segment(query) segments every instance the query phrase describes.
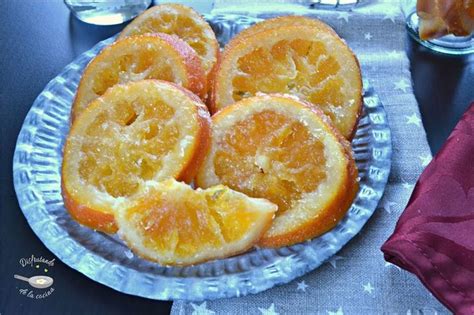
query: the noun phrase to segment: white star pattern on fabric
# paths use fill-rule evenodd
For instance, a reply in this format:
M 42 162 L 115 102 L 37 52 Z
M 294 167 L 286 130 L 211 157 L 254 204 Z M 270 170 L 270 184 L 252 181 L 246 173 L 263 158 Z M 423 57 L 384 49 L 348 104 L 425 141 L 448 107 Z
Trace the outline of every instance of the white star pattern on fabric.
M 395 23 L 395 18 L 397 18 L 399 14 L 398 13 L 397 11 L 389 11 L 391 12 L 387 12 L 384 17 L 383 20 L 387 20 L 388 19 L 392 21 L 392 23 Z
M 404 79 L 401 79 L 401 80 L 395 83 L 395 89 L 406 93 L 407 92 L 407 88 L 411 86 L 411 85 L 407 83 Z
M 386 200 L 383 205 L 384 210 L 388 213 L 390 214 L 394 212 L 392 208 L 392 206 L 396 205 L 397 203 L 387 200 Z
M 207 308 L 207 302 L 203 302 L 202 304 L 198 305 L 191 303 L 191 305 L 193 308 L 193 310 L 192 315 L 211 315 L 215 314 L 215 312 Z
M 421 161 L 422 168 L 423 167 L 425 167 L 431 162 L 432 158 L 429 154 L 425 155 L 419 156 L 419 158 Z
M 406 124 L 413 124 L 419 127 L 421 126 L 421 120 L 416 114 L 416 113 L 411 114 L 413 115 L 408 116 L 406 115 L 407 120 Z
M 367 40 L 371 40 L 373 37 L 370 32 L 368 34 L 367 32 L 364 36 L 365 39 Z
M 349 17 L 349 13 L 347 12 L 340 12 L 338 16 L 338 19 L 344 19 L 347 24 Z
M 329 261 L 328 259 L 328 263 L 334 268 L 337 268 L 337 262 L 336 264 L 337 260 L 345 259 L 344 258 L 344 257 L 336 255 L 334 255 Z
M 343 307 L 339 307 L 337 311 L 335 312 L 330 311 L 326 312 L 329 314 L 327 315 L 344 315 L 342 308 Z
M 268 309 L 260 308 L 258 308 L 260 311 L 262 315 L 278 315 L 280 314 L 275 311 L 275 307 L 273 303 L 272 303 Z
M 297 290 L 301 290 L 302 292 L 306 292 L 306 288 L 309 287 L 305 282 L 304 280 L 298 283 L 297 284 Z
M 412 189 L 414 185 L 410 184 L 409 183 L 404 181 L 402 185 L 403 187 L 404 188 L 408 190 Z
M 384 267 L 394 267 L 398 270 L 401 270 L 401 268 L 396 265 L 393 264 L 388 262 L 385 262 Z
M 369 294 L 373 294 L 372 293 L 374 289 L 374 288 L 369 281 L 367 284 L 363 284 L 363 286 L 362 284 L 364 292 L 368 292 Z

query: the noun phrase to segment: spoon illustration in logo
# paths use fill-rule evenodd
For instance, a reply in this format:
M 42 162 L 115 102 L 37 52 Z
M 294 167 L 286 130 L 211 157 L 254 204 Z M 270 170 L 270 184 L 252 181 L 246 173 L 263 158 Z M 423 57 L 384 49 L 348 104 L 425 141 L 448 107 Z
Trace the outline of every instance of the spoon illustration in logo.
M 42 289 L 50 287 L 53 283 L 53 278 L 46 276 L 41 275 L 39 276 L 34 276 L 30 278 L 15 274 L 14 277 L 15 278 L 29 283 L 31 287 Z

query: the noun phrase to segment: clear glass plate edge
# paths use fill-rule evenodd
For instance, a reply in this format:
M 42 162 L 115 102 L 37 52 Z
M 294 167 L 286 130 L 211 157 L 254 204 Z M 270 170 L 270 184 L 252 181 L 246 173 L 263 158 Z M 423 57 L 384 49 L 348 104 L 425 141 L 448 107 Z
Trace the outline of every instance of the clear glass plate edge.
M 93 280 L 124 293 L 160 300 L 184 300 L 197 301 L 227 297 L 234 297 L 257 293 L 278 285 L 286 283 L 315 269 L 337 252 L 358 233 L 374 212 L 386 186 L 390 170 L 392 149 L 391 134 L 384 108 L 375 92 L 364 81 L 364 114 L 360 121 L 353 145 L 361 178 L 361 187 L 357 197 L 345 218 L 332 230 L 316 239 L 289 247 L 274 250 L 264 249 L 227 259 L 190 267 L 181 268 L 159 267 L 160 275 L 146 262 L 136 258 L 131 264 L 127 251 L 123 248 L 123 259 L 112 261 L 108 255 L 101 256 L 92 250 L 101 244 L 93 244 L 86 248 L 63 229 L 65 224 L 75 224 L 58 215 L 65 211 L 60 196 L 60 178 L 57 173 L 48 175 L 49 168 L 60 169 L 61 161 L 59 154 L 69 126 L 69 109 L 75 89 L 73 82 L 77 83 L 83 69 L 90 59 L 115 39 L 111 38 L 99 43 L 90 50 L 82 54 L 49 83 L 36 99 L 26 117 L 18 138 L 14 156 L 13 170 L 15 191 L 21 208 L 30 226 L 46 247 L 65 263 Z M 234 21 L 239 18 L 221 16 L 217 17 L 207 16 L 209 20 L 218 23 L 226 19 Z M 259 19 L 239 17 L 252 24 Z M 217 275 L 207 276 L 217 269 Z M 237 28 L 246 23 L 236 22 Z M 50 144 L 47 139 L 59 141 Z

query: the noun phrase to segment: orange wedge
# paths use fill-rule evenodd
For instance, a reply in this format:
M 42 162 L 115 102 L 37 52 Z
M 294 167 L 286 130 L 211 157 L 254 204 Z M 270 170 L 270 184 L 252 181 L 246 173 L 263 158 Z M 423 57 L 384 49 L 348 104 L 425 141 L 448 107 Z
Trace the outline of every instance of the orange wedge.
M 344 136 L 349 139 L 353 136 L 361 109 L 362 103 L 362 86 L 360 70 L 357 59 L 349 48 L 333 31 L 329 30 L 329 26 L 324 27 L 309 25 L 280 26 L 256 32 L 249 36 L 238 36 L 227 45 L 221 59 L 217 64 L 212 84 L 211 109 L 213 113 L 242 99 L 256 95 L 258 92 L 291 94 L 311 103 L 328 115 L 334 124 Z
M 195 183 L 200 187 L 208 187 L 218 184 L 222 184 L 253 197 L 264 198 L 278 205 L 278 212 L 272 226 L 259 242 L 261 246 L 276 247 L 294 244 L 319 235 L 333 228 L 348 210 L 358 190 L 357 173 L 349 142 L 343 138 L 321 111 L 292 97 L 277 95 L 261 95 L 256 97 L 246 98 L 231 106 L 225 108 L 212 117 L 212 139 L 210 151 L 200 169 Z
M 144 189 L 152 182 L 171 177 L 188 181 L 192 180 L 207 151 L 210 133 L 209 127 L 210 121 L 208 110 L 199 98 L 183 88 L 169 82 L 154 80 L 145 80 L 121 85 L 116 85 L 106 91 L 104 95 L 91 103 L 87 108 L 73 123 L 65 145 L 62 169 L 62 182 L 64 202 L 72 217 L 79 222 L 89 227 L 109 233 L 114 233 L 117 229 L 114 218 L 117 207 L 126 204 Z
M 149 187 L 148 191 L 131 206 L 118 211 L 117 221 L 119 228 L 119 234 L 133 251 L 144 258 L 155 261 L 164 265 L 190 265 L 218 258 L 228 257 L 245 251 L 252 247 L 270 226 L 277 206 L 266 200 L 251 198 L 221 185 L 204 190 L 194 190 L 188 185 L 169 179 Z
M 219 46 L 217 40 L 213 31 L 207 22 L 195 11 L 191 8 L 180 4 L 162 4 L 150 8 L 135 19 L 121 32 L 119 39 L 135 35 L 147 33 L 163 33 L 176 35 L 182 39 L 194 49 L 200 58 L 206 75 L 208 75 L 218 59 Z
M 83 111 L 91 101 L 105 93 L 107 89 L 116 84 L 145 79 L 158 79 L 177 83 L 187 89 L 201 97 L 205 97 L 207 92 L 207 82 L 199 59 L 193 49 L 177 37 L 164 34 L 144 35 L 131 37 L 118 41 L 106 48 L 92 60 L 85 70 L 78 87 L 72 110 L 73 120 Z

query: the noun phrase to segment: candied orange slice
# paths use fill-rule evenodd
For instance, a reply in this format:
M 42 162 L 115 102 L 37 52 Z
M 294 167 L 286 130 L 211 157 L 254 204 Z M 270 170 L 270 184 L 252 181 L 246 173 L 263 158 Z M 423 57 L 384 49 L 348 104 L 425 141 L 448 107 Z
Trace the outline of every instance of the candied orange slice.
M 212 85 L 211 110 L 215 112 L 240 100 L 255 95 L 259 92 L 291 94 L 311 103 L 328 115 L 334 124 L 346 138 L 351 138 L 355 130 L 362 104 L 362 86 L 360 70 L 357 59 L 347 45 L 332 31 L 328 30 L 329 26 L 325 28 L 309 25 L 285 25 L 256 32 L 249 36 L 238 36 L 227 45 L 221 59 L 217 65 Z
M 271 224 L 277 206 L 264 199 L 255 199 L 234 191 L 222 185 L 215 186 L 205 190 L 194 190 L 188 185 L 170 179 L 155 184 L 136 202 L 131 206 L 118 211 L 117 221 L 119 228 L 119 234 L 133 251 L 144 258 L 166 265 L 188 265 L 202 262 L 213 259 L 231 256 L 246 251 L 254 245 Z
M 164 34 L 149 34 L 131 37 L 118 41 L 106 48 L 92 60 L 83 73 L 74 102 L 72 110 L 73 120 L 83 111 L 91 101 L 105 93 L 112 85 L 147 79 L 158 79 L 177 83 L 201 97 L 205 97 L 207 92 L 207 82 L 199 59 L 196 54 L 187 44 L 177 37 Z
M 209 113 L 199 98 L 188 91 L 172 83 L 155 80 L 144 80 L 121 85 L 116 85 L 106 91 L 104 95 L 96 99 L 74 122 L 65 144 L 62 171 L 63 195 L 65 205 L 74 219 L 89 227 L 113 234 L 117 229 L 114 218 L 114 214 L 117 207 L 127 202 L 152 182 L 171 177 L 188 181 L 192 180 L 207 151 L 210 133 L 209 126 L 210 122 Z
M 263 246 L 276 247 L 290 245 L 319 235 L 333 228 L 346 213 L 353 200 L 358 189 L 357 172 L 349 144 L 332 125 L 326 116 L 319 110 L 292 97 L 277 95 L 263 95 L 244 99 L 233 105 L 225 108 L 212 117 L 212 132 L 211 149 L 200 169 L 196 178 L 196 184 L 200 187 L 208 187 L 218 184 L 222 184 L 253 197 L 265 198 L 278 205 L 277 215 L 271 228 L 263 237 L 259 243 Z
M 470 0 L 452 0 L 448 1 L 434 0 L 417 0 L 417 13 L 420 19 L 419 26 L 419 35 L 422 40 L 427 40 L 443 36 L 449 34 L 453 34 L 457 36 L 469 36 L 474 30 L 474 1 Z
M 302 16 L 289 15 L 287 16 L 282 16 L 269 19 L 255 24 L 250 27 L 243 30 L 239 33 L 233 38 L 233 42 L 236 42 L 236 39 L 252 36 L 257 33 L 263 31 L 280 27 L 285 26 L 290 26 L 301 25 L 314 27 L 337 35 L 333 29 L 325 23 L 313 18 Z
M 191 8 L 180 4 L 162 4 L 150 8 L 135 19 L 121 32 L 119 39 L 135 35 L 147 33 L 163 33 L 176 35 L 182 39 L 194 49 L 200 58 L 207 76 L 216 63 L 219 50 L 219 46 L 217 40 L 213 31 L 207 22 L 202 18 L 200 14 Z

